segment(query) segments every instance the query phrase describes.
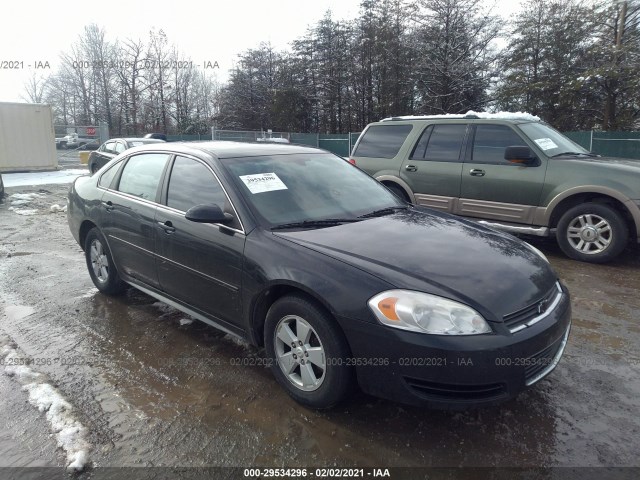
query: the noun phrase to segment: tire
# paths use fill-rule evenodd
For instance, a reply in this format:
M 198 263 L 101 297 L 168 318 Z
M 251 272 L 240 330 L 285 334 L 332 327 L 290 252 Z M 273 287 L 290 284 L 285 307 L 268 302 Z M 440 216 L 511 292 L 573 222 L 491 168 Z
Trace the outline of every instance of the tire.
M 111 295 L 116 295 L 123 292 L 126 288 L 126 283 L 121 280 L 116 269 L 110 252 L 104 237 L 96 227 L 89 231 L 85 240 L 85 257 L 88 270 L 94 284 L 100 292 Z
M 313 301 L 302 295 L 290 295 L 281 298 L 272 305 L 267 314 L 264 332 L 265 349 L 270 360 L 272 372 L 280 384 L 294 400 L 306 406 L 317 409 L 328 409 L 343 401 L 351 392 L 355 385 L 355 378 L 353 366 L 347 364 L 351 354 L 345 336 L 333 318 Z M 308 333 L 304 336 L 298 337 L 302 329 Z M 296 342 L 295 349 L 290 343 Z
M 402 188 L 395 184 L 385 184 L 386 187 L 395 195 L 399 198 L 404 201 L 409 202 L 409 200 L 408 196 L 404 190 Z
M 563 214 L 558 223 L 557 232 L 557 240 L 561 249 L 568 257 L 585 262 L 596 263 L 604 263 L 610 261 L 619 255 L 625 248 L 628 242 L 629 234 L 628 226 L 620 213 L 608 205 L 593 203 L 585 203 L 572 208 Z

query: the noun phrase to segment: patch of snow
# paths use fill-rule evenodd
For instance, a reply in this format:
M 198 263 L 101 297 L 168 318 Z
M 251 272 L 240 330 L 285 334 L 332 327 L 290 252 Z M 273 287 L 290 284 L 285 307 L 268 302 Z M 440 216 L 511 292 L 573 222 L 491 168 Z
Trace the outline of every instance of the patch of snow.
M 56 204 L 55 204 L 50 207 L 50 211 L 53 213 L 60 212 L 66 212 L 67 210 L 67 205 L 66 205 L 62 207 L 60 205 Z
M 9 196 L 10 199 L 14 199 L 19 201 L 23 200 L 26 201 L 30 201 L 34 199 L 39 197 L 43 197 L 45 195 L 38 193 L 17 193 Z
M 13 194 L 8 197 L 10 201 L 10 205 L 15 207 L 16 206 L 20 206 L 29 204 L 33 200 L 38 197 L 42 197 L 43 195 L 36 193 L 31 193 L 27 194 Z
M 21 209 L 13 207 L 9 207 L 8 210 L 20 215 L 27 216 L 37 215 L 38 211 L 37 209 Z
M 88 289 L 83 293 L 83 294 L 77 297 L 75 297 L 76 299 L 81 298 L 90 298 L 94 296 L 95 294 L 99 292 L 99 291 L 97 288 L 93 287 Z
M 154 302 L 151 306 L 155 307 L 159 310 L 164 314 L 169 314 L 173 313 L 178 312 L 178 310 L 171 306 L 163 302 L 157 301 L 159 302 Z
M 67 459 L 67 469 L 71 471 L 81 471 L 89 461 L 89 455 L 90 445 L 86 439 L 87 429 L 75 418 L 73 406 L 47 380 L 46 376 L 31 369 L 28 365 L 32 363 L 29 358 L 19 352 L 17 348 L 8 337 L 4 336 L 0 340 L 0 357 L 4 359 L 5 373 L 18 381 L 29 394 L 29 402 L 41 412 L 45 412 L 46 417 L 57 440 L 58 446 L 65 451 Z
M 250 344 L 244 340 L 234 335 L 229 334 L 225 334 L 223 338 L 228 341 L 229 341 L 234 344 L 244 348 L 251 348 Z
M 49 172 L 39 172 L 19 173 L 3 174 L 4 185 L 9 188 L 14 187 L 53 184 L 65 184 L 72 183 L 78 177 L 82 175 L 88 175 L 87 169 L 68 169 Z
M 445 114 L 421 116 L 409 116 L 389 117 L 380 121 L 401 120 L 409 120 L 432 119 L 447 118 L 451 119 L 455 118 L 462 119 L 468 116 L 474 115 L 481 119 L 493 119 L 516 120 L 541 121 L 540 117 L 524 112 L 504 112 L 504 111 L 492 113 L 488 112 L 476 112 L 471 110 L 464 114 Z
M 180 326 L 189 325 L 193 323 L 193 320 L 189 318 L 183 318 L 179 320 Z

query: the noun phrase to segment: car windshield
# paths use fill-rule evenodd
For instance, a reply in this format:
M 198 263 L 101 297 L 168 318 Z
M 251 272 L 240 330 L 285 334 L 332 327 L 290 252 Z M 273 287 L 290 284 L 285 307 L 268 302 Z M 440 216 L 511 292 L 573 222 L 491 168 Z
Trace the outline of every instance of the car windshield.
M 535 122 L 530 123 L 525 123 L 518 125 L 522 132 L 534 142 L 539 148 L 543 150 L 545 155 L 552 157 L 564 154 L 590 155 L 590 152 L 546 124 Z
M 247 199 L 253 210 L 269 227 L 297 222 L 333 219 L 354 219 L 361 215 L 388 208 L 405 205 L 382 185 L 341 158 L 330 154 L 305 153 L 281 155 L 221 159 L 222 163 L 229 172 L 241 193 Z

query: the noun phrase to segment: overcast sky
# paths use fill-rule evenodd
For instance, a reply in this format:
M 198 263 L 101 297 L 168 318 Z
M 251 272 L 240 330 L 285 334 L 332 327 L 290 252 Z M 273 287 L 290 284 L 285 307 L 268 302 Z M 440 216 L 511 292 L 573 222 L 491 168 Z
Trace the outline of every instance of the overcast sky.
M 23 101 L 24 84 L 30 76 L 56 72 L 60 53 L 68 50 L 82 32 L 85 25 L 95 23 L 104 28 L 109 40 L 132 38 L 146 40 L 152 28 L 164 30 L 170 43 L 174 44 L 197 64 L 207 61 L 219 63 L 219 78 L 224 81 L 238 53 L 257 46 L 261 41 L 270 42 L 278 49 L 285 49 L 291 41 L 303 35 L 308 25 L 315 23 L 331 8 L 335 20 L 356 18 L 361 0 L 278 0 L 270 2 L 253 0 L 229 0 L 222 2 L 183 0 L 144 2 L 129 0 L 55 2 L 47 0 L 5 0 L 0 31 L 0 101 Z M 515 9 L 517 2 L 512 0 L 497 0 L 496 13 L 504 15 Z M 7 69 L 7 62 L 22 62 L 20 69 Z M 35 69 L 38 62 L 48 62 L 51 69 Z

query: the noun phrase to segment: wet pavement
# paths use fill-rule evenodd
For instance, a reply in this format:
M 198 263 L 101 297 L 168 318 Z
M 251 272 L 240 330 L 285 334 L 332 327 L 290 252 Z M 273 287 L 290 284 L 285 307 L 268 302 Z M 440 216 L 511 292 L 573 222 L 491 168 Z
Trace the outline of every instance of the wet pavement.
M 514 400 L 497 407 L 461 412 L 432 411 L 402 406 L 360 394 L 334 411 L 316 412 L 297 405 L 277 384 L 264 364 L 264 352 L 237 341 L 133 289 L 118 298 L 98 294 L 87 273 L 83 253 L 70 234 L 64 213 L 49 211 L 52 204 L 64 204 L 66 185 L 9 189 L 8 193 L 40 193 L 28 205 L 36 214 L 22 216 L 10 210 L 7 198 L 0 206 L 0 335 L 7 335 L 33 361 L 32 368 L 46 374 L 77 411 L 78 418 L 87 429 L 92 467 L 119 466 L 232 466 L 313 467 L 418 466 L 459 467 L 639 466 L 640 434 L 640 250 L 634 245 L 617 261 L 605 266 L 580 263 L 564 258 L 553 241 L 530 240 L 547 255 L 572 293 L 573 326 L 564 358 L 552 374 Z M 0 409 L 0 466 L 64 465 L 64 455 L 49 436 L 44 416 L 26 402 L 26 395 L 11 378 L 0 374 L 0 394 L 5 400 Z

